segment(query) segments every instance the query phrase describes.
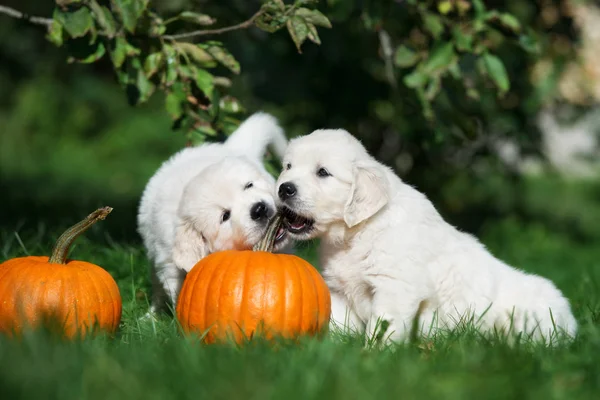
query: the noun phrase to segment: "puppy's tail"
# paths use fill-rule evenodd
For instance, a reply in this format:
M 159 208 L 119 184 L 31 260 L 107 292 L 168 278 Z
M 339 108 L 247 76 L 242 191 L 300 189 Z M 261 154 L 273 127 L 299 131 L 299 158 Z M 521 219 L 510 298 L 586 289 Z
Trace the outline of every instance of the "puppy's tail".
M 259 160 L 263 159 L 267 146 L 271 145 L 276 155 L 281 158 L 285 152 L 288 142 L 283 130 L 279 125 L 275 117 L 269 114 L 262 112 L 257 112 L 245 120 L 231 135 L 224 144 L 234 152 Z

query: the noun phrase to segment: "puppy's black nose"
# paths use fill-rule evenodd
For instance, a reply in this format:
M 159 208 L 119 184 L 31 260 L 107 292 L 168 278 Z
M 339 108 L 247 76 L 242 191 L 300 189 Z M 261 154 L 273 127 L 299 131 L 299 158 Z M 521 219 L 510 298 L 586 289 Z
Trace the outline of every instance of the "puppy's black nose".
M 294 196 L 297 192 L 296 186 L 292 183 L 290 182 L 283 182 L 279 187 L 278 192 L 278 196 L 279 196 L 281 200 L 286 200 Z
M 268 211 L 267 205 L 263 202 L 258 202 L 253 205 L 250 210 L 250 215 L 253 221 L 254 220 L 264 219 L 267 217 Z

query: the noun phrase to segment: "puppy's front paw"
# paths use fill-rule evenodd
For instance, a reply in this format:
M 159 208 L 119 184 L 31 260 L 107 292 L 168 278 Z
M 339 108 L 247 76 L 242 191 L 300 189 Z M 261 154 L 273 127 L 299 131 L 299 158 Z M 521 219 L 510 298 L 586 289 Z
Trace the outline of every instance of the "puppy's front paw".
M 139 321 L 151 321 L 149 320 L 156 321 L 158 320 L 156 313 L 151 309 L 149 309 L 145 314 L 138 318 Z

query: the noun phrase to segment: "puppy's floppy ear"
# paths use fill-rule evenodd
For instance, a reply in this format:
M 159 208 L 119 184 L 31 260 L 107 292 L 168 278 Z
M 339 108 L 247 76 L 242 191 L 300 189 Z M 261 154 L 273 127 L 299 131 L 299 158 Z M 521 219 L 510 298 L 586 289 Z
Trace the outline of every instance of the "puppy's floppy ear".
M 172 256 L 174 262 L 177 267 L 188 272 L 201 259 L 208 255 L 208 249 L 205 241 L 201 233 L 195 229 L 193 225 L 188 221 L 182 221 L 176 229 L 175 239 Z
M 367 161 L 359 161 L 354 164 L 353 171 L 354 176 L 350 196 L 346 203 L 344 210 L 344 223 L 350 228 L 364 221 L 372 216 L 387 204 L 389 200 L 388 180 L 385 176 L 383 166 L 372 160 Z

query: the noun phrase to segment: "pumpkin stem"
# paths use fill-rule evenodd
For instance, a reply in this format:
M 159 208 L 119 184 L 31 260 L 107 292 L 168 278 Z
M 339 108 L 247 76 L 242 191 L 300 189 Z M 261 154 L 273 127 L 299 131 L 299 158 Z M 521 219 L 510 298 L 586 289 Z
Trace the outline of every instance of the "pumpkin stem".
M 76 238 L 83 233 L 96 222 L 100 220 L 104 220 L 108 214 L 112 211 L 112 207 L 103 207 L 90 214 L 83 220 L 69 228 L 60 236 L 55 245 L 49 259 L 49 263 L 60 264 L 65 264 L 66 262 L 69 250 Z
M 253 251 L 261 251 L 272 252 L 274 247 L 275 240 L 277 236 L 278 231 L 283 221 L 282 215 L 278 212 L 271 220 L 264 235 L 260 241 L 253 247 Z

